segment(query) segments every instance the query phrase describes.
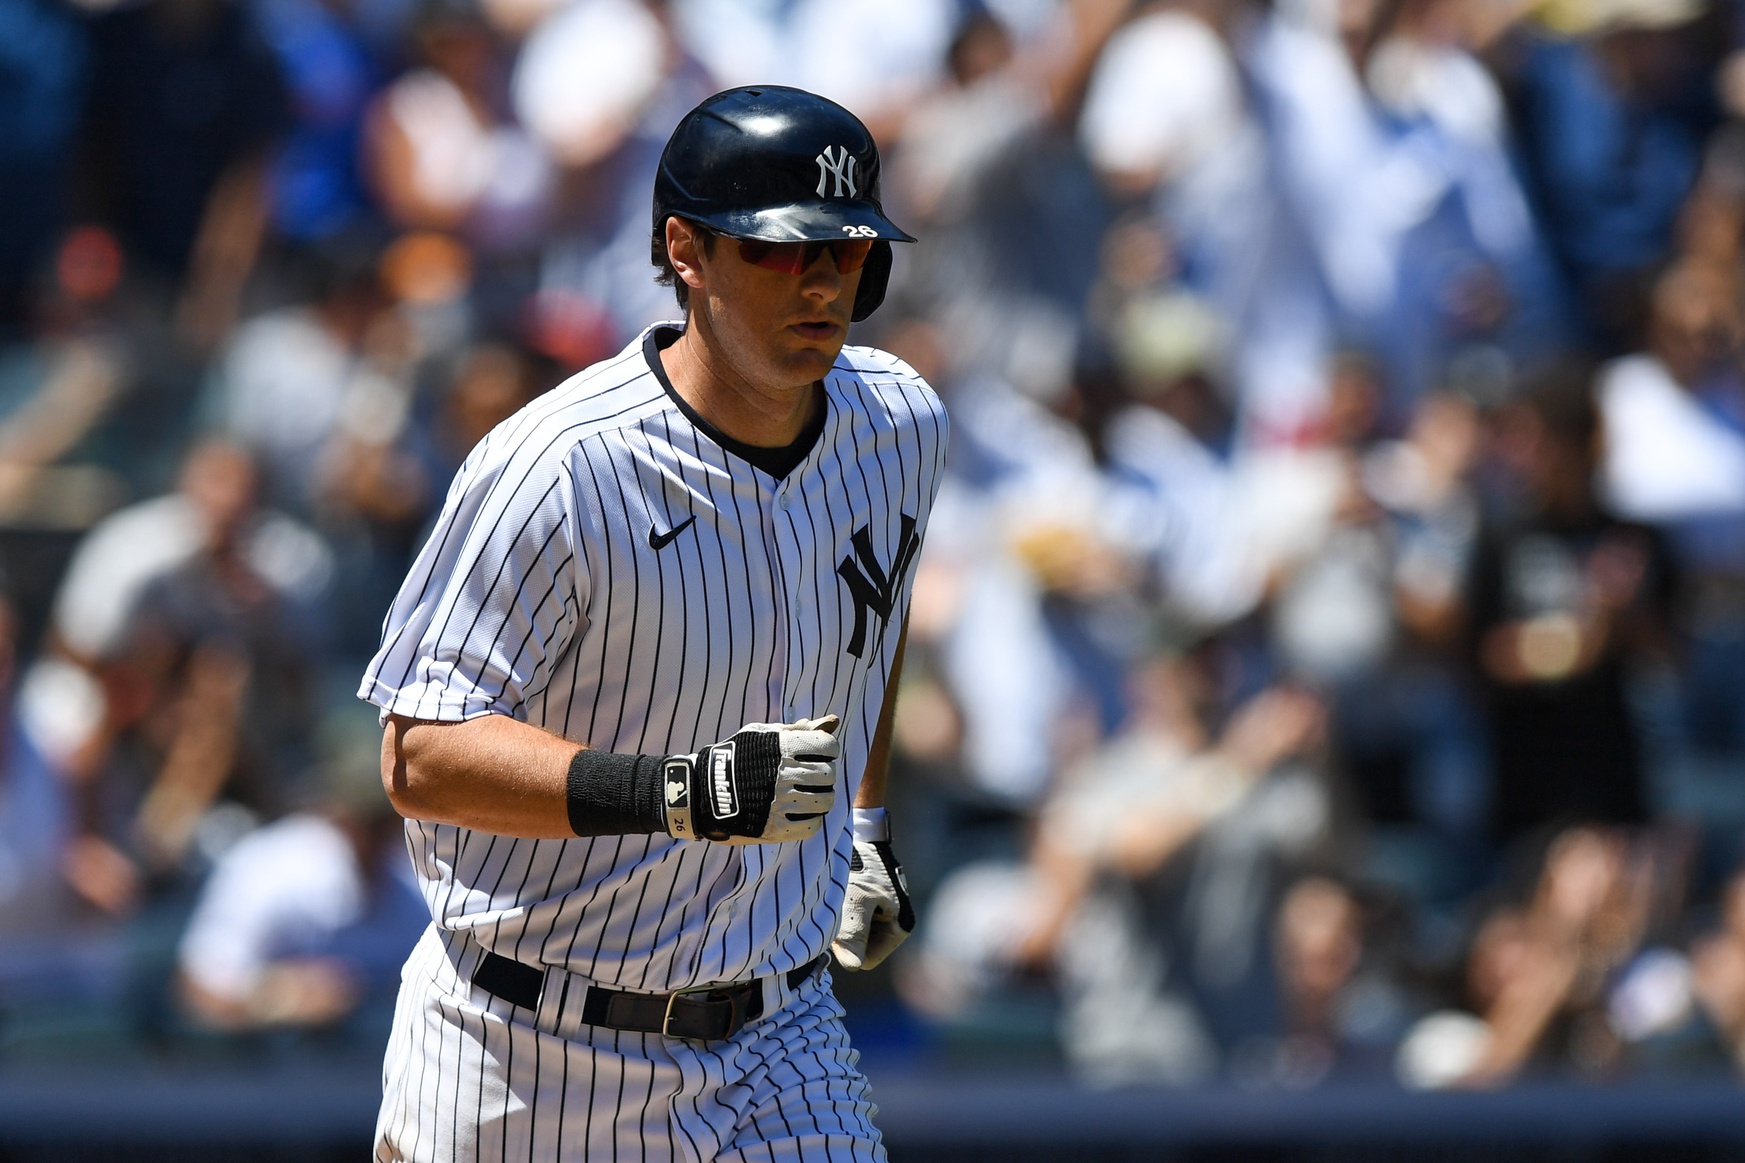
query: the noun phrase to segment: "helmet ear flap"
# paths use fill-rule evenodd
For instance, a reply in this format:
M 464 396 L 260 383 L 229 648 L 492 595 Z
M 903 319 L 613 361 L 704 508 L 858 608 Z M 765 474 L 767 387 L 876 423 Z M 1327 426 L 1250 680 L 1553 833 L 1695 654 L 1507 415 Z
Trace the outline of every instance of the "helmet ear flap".
M 861 276 L 850 321 L 857 322 L 865 320 L 883 303 L 892 266 L 892 249 L 890 243 L 882 240 L 874 243 L 861 269 Z

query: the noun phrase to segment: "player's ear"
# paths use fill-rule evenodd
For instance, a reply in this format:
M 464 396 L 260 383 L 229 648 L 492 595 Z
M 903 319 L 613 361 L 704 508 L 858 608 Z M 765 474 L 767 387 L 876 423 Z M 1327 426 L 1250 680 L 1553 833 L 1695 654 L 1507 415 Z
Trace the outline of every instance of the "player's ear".
M 694 291 L 701 291 L 705 285 L 701 264 L 705 251 L 700 230 L 687 221 L 676 216 L 669 216 L 664 223 L 666 245 L 669 260 L 677 277 Z

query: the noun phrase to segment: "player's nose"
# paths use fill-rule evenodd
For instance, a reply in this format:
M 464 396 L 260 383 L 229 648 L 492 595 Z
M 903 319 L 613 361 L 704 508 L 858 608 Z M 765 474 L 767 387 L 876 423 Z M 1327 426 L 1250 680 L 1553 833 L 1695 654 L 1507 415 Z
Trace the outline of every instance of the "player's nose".
M 824 249 L 801 276 L 801 287 L 802 293 L 823 303 L 833 302 L 842 295 L 843 276 L 837 269 L 835 259 L 828 249 Z

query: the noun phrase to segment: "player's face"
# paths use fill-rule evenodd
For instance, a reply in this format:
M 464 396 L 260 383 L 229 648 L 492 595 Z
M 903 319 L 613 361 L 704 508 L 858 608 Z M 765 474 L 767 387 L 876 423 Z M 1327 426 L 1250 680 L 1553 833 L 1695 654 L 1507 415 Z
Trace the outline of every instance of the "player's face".
M 851 311 L 870 243 L 846 240 L 827 244 L 767 244 L 717 237 L 710 254 L 700 256 L 701 293 L 693 288 L 692 312 L 707 312 L 707 329 L 722 352 L 747 379 L 770 388 L 798 388 L 820 379 L 833 365 L 847 337 Z

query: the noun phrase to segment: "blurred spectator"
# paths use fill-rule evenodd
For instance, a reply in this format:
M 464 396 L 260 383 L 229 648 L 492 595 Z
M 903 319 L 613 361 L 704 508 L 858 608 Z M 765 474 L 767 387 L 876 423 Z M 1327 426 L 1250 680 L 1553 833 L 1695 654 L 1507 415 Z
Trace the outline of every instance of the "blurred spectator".
M 183 1004 L 198 1023 L 227 1031 L 264 1027 L 322 1027 L 339 1023 L 367 1000 L 379 1005 L 393 994 L 406 953 L 426 925 L 428 914 L 403 854 L 402 824 L 381 790 L 373 716 L 365 715 L 361 730 L 329 745 L 312 806 L 256 829 L 227 850 L 214 865 L 179 945 L 179 984 Z
M 1468 632 L 1489 718 L 1492 822 L 1496 838 L 1504 842 L 1565 819 L 1640 824 L 1648 811 L 1644 748 L 1626 689 L 1632 670 L 1666 658 L 1675 585 L 1673 567 L 1662 539 L 1653 530 L 1615 518 L 1594 492 L 1601 431 L 1586 369 L 1574 368 L 1555 374 L 1497 418 L 1502 454 L 1524 484 L 1521 512 L 1487 521 L 1480 535 L 1466 601 Z
M 912 198 L 923 221 L 920 242 L 894 271 L 896 299 L 940 326 L 951 338 L 941 370 L 948 391 L 953 375 L 998 382 L 1036 400 L 1053 401 L 1070 388 L 1079 351 L 1084 305 L 1098 274 L 1099 242 L 1109 222 L 1109 206 L 1067 130 L 1078 117 L 1087 75 L 1105 41 L 1118 25 L 1121 6 L 1108 0 L 1077 0 L 1057 10 L 1058 23 L 1031 43 L 1021 44 L 994 9 L 965 16 L 952 43 L 947 81 L 938 94 L 906 118 L 893 165 L 892 198 Z
M 1668 253 L 1680 207 L 1696 179 L 1706 136 L 1717 121 L 1709 46 L 1704 43 L 1704 0 L 1625 0 L 1621 3 L 1566 6 L 1565 13 L 1579 14 L 1569 27 L 1527 33 L 1516 78 L 1528 169 L 1533 173 L 1555 251 L 1577 292 L 1591 333 L 1605 355 L 1625 350 L 1640 324 L 1642 280 Z
M 1603 478 L 1608 499 L 1621 515 L 1655 525 L 1664 532 L 1682 573 L 1681 627 L 1689 638 L 1684 678 L 1686 740 L 1700 759 L 1728 764 L 1745 751 L 1745 702 L 1740 698 L 1745 669 L 1745 449 L 1745 383 L 1738 361 L 1742 337 L 1736 298 L 1736 274 L 1695 256 L 1682 261 L 1658 279 L 1651 298 L 1647 350 L 1613 362 L 1603 374 L 1599 391 L 1607 438 Z
M 377 635 L 381 608 L 415 547 L 411 545 L 446 475 L 432 480 L 416 448 L 420 383 L 445 374 L 467 332 L 465 313 L 457 313 L 471 273 L 467 252 L 451 239 L 429 232 L 401 236 L 380 255 L 341 248 L 310 265 L 319 280 L 314 302 L 265 312 L 238 327 L 208 385 L 208 407 L 222 430 L 256 454 L 264 471 L 266 494 L 274 504 L 316 526 L 333 552 L 336 581 L 331 612 L 336 646 L 347 657 L 367 652 Z
M 1503 329 L 1512 311 L 1521 315 L 1512 344 L 1517 347 L 1549 342 L 1545 318 L 1523 314 L 1549 296 L 1528 206 L 1507 159 L 1507 131 L 1497 86 L 1465 49 L 1449 0 L 1417 0 L 1388 6 L 1368 0 L 1343 0 L 1335 5 L 1286 5 L 1268 19 L 1252 50 L 1261 114 L 1273 127 L 1270 156 L 1276 183 L 1315 266 L 1309 280 L 1289 287 L 1289 301 L 1274 308 L 1298 319 L 1297 357 L 1322 363 L 1342 336 L 1376 351 L 1386 370 L 1380 409 L 1389 429 L 1399 431 L 1418 395 L 1432 386 L 1461 344 L 1510 341 Z M 1302 384 L 1300 401 L 1277 401 L 1278 414 L 1262 413 L 1260 437 L 1289 438 L 1302 423 L 1313 423 L 1328 403 L 1326 381 Z M 1277 394 L 1278 387 L 1256 382 L 1251 390 Z
M 143 5 L 106 11 L 92 23 L 88 190 L 95 209 L 118 230 L 128 254 L 152 278 L 177 293 L 177 321 L 185 336 L 203 351 L 211 349 L 235 321 L 245 283 L 259 255 L 268 218 L 267 155 L 286 126 L 285 96 L 276 63 L 262 39 L 251 8 L 231 0 L 153 0 Z
M 1687 260 L 1657 279 L 1650 300 L 1646 350 L 1613 362 L 1604 372 L 1598 390 L 1606 428 L 1604 476 L 1607 498 L 1620 514 L 1635 520 L 1674 524 L 1706 516 L 1745 513 L 1745 434 L 1738 419 L 1742 391 L 1733 357 L 1743 337 L 1732 279 L 1720 272 Z
M 273 813 L 286 795 L 307 739 L 308 673 L 319 657 L 309 609 L 331 567 L 324 549 L 307 530 L 256 509 L 256 472 L 247 456 L 231 446 L 208 445 L 190 457 L 181 493 L 118 514 L 96 532 L 75 560 L 56 609 L 58 654 L 36 663 L 22 696 L 22 713 L 39 743 L 77 790 L 76 834 L 67 855 L 67 878 L 88 902 L 110 913 L 134 906 L 150 877 L 174 876 L 184 865 L 203 819 L 223 794 L 258 812 Z
M 1104 271 L 1109 283 L 1130 293 L 1156 290 L 1155 284 L 1178 278 L 1210 307 L 1224 340 L 1206 369 L 1245 429 L 1259 441 L 1288 440 L 1297 429 L 1314 423 L 1324 399 L 1320 374 L 1330 347 L 1326 300 L 1301 221 L 1284 200 L 1254 83 L 1266 66 L 1251 59 L 1263 47 L 1270 20 L 1260 5 L 1192 3 L 1148 11 L 1118 31 L 1093 71 L 1077 135 L 1104 188 L 1120 199 L 1151 197 L 1156 212 L 1112 231 Z
M 1374 921 L 1347 887 L 1327 877 L 1310 877 L 1292 886 L 1279 905 L 1274 946 L 1285 1019 L 1282 1038 L 1249 1061 L 1250 1072 L 1258 1067 L 1267 1073 L 1249 1080 L 1297 1088 L 1311 1087 L 1330 1077 L 1379 1078 L 1386 1063 L 1376 1052 L 1387 1050 L 1398 1036 L 1405 1005 L 1403 997 L 1377 964 L 1365 938 Z
M 115 472 L 100 463 L 69 463 L 111 415 L 130 385 L 119 347 L 100 334 L 73 334 L 45 338 L 37 347 L 0 354 L 0 520 L 81 527 L 114 503 L 121 485 Z
M 450 229 L 461 225 L 490 185 L 494 160 L 489 131 L 495 112 L 489 100 L 495 63 L 490 49 L 489 30 L 477 19 L 434 8 L 414 29 L 413 42 L 420 66 L 397 78 L 378 98 L 368 117 L 366 164 L 372 187 L 391 219 L 400 226 Z
M 1245 616 L 1260 602 L 1271 565 L 1263 538 L 1249 534 L 1261 515 L 1251 512 L 1261 493 L 1242 464 L 1228 454 L 1233 421 L 1217 375 L 1225 338 L 1221 322 L 1206 302 L 1188 293 L 1135 297 L 1124 310 L 1117 335 L 1117 356 L 1131 403 L 1112 414 L 1103 436 L 1113 475 L 1130 507 L 1128 535 L 1154 572 L 1162 604 L 1191 625 L 1216 625 Z M 1264 502 L 1270 516 L 1282 496 L 1271 490 Z M 1293 502 L 1289 524 L 1304 515 Z M 1318 506 L 1311 489 L 1308 505 Z
M 69 658 L 84 666 L 98 667 L 121 651 L 139 600 L 152 583 L 189 561 L 217 536 L 223 523 L 233 519 L 235 488 L 252 489 L 252 468 L 244 452 L 219 441 L 200 444 L 188 455 L 177 492 L 132 506 L 108 517 L 89 534 L 69 568 L 54 608 L 52 627 L 56 643 Z M 248 515 L 245 552 L 251 567 L 293 602 L 308 606 L 319 596 L 332 567 L 324 548 L 311 532 L 281 514 L 269 510 Z
M 954 442 L 940 515 L 952 532 L 928 552 L 931 566 L 952 575 L 952 607 L 940 647 L 941 669 L 964 719 L 964 760 L 969 778 L 991 798 L 1019 808 L 1031 807 L 1046 792 L 1069 720 L 1085 696 L 1099 724 L 1120 718 L 1120 680 L 1113 661 L 1135 643 L 1127 631 L 1093 633 L 1105 599 L 1119 616 L 1131 567 L 1115 536 L 1106 489 L 1085 434 L 1070 421 L 995 379 L 962 385 L 954 397 Z
M 377 65 L 358 21 L 344 0 L 266 0 L 258 6 L 262 37 L 277 59 L 287 92 L 291 121 L 281 149 L 272 162 L 269 176 L 273 228 L 286 239 L 304 242 L 329 239 L 355 226 L 370 211 L 358 166 L 362 121 L 368 99 L 377 83 Z
M 485 341 L 466 350 L 443 397 L 433 428 L 429 453 L 431 460 L 430 477 L 433 483 L 450 480 L 468 454 L 490 431 L 547 388 L 533 360 L 513 346 Z
M 939 915 L 927 921 L 922 958 L 906 980 L 906 994 L 934 1013 L 959 1010 L 1011 969 L 1026 967 L 1057 973 L 1063 995 L 1062 1044 L 1076 1069 L 1093 1080 L 1192 1083 L 1217 1071 L 1219 1050 L 1267 1027 L 1266 1007 L 1251 1004 L 1268 992 L 1266 966 L 1255 957 L 1280 868 L 1306 858 L 1330 826 L 1331 805 L 1311 770 L 1300 763 L 1318 744 L 1323 711 L 1311 695 L 1283 689 L 1266 690 L 1236 710 L 1215 741 L 1206 734 L 1216 695 L 1205 655 L 1152 661 L 1135 678 L 1134 714 L 1123 732 L 1077 766 L 1042 813 L 1027 868 L 969 865 L 938 890 Z M 969 922 L 972 912 L 1002 923 Z
M 1721 924 L 1719 930 L 1706 936 L 1696 944 L 1689 968 L 1689 987 L 1724 1054 L 1735 1070 L 1745 1072 L 1745 876 L 1736 874 L 1727 885 L 1722 899 Z
M 70 830 L 69 803 L 59 776 L 22 725 L 10 714 L 0 725 L 0 933 L 53 929 L 63 924 L 72 902 L 59 872 Z M 0 592 L 0 705 L 11 706 L 18 657 L 16 652 L 18 625 L 11 606 Z
M 820 93 L 856 110 L 882 140 L 915 100 L 927 95 L 941 70 L 959 6 L 942 0 L 803 0 L 783 6 L 736 0 L 681 0 L 673 4 L 675 23 L 688 51 L 696 55 L 723 87 L 761 83 L 788 84 Z M 856 46 L 852 54 L 839 51 L 844 43 Z
M 1471 402 L 1452 392 L 1422 397 L 1404 440 L 1368 443 L 1361 438 L 1375 423 L 1378 392 L 1369 379 L 1373 365 L 1350 359 L 1333 377 L 1335 430 L 1345 429 L 1346 493 L 1323 547 L 1278 583 L 1273 630 L 1286 663 L 1330 693 L 1335 748 L 1370 827 L 1370 877 L 1421 897 L 1448 899 L 1483 875 L 1477 859 L 1484 829 L 1485 767 L 1476 708 L 1463 677 L 1457 650 L 1459 603 L 1478 531 L 1478 503 L 1469 479 L 1478 451 L 1478 418 Z
M 1068 118 L 1076 107 L 1090 71 L 1106 41 L 1119 27 L 1120 5 L 1101 0 L 1079 0 L 1052 14 L 1043 32 L 1025 38 L 1004 23 L 995 10 L 985 8 L 968 13 L 959 21 L 945 57 L 946 71 L 939 88 L 905 117 L 893 167 L 893 190 L 911 212 L 932 223 L 958 222 L 972 211 L 979 175 L 1021 137 L 1035 132 L 1048 121 Z
M 1127 938 L 1162 954 L 1166 975 L 1151 986 L 1183 991 L 1213 1044 L 1225 1055 L 1278 1030 L 1277 993 L 1265 954 L 1267 925 L 1285 880 L 1324 849 L 1335 829 L 1334 809 L 1319 764 L 1325 713 L 1319 701 L 1300 690 L 1266 689 L 1236 709 L 1215 741 L 1183 739 L 1188 751 L 1180 763 L 1151 766 L 1122 755 L 1123 744 L 1138 744 L 1141 735 L 1117 739 L 1091 759 L 1040 823 L 1036 861 L 1047 881 L 1069 896 L 1087 880 L 1074 866 L 1105 871 L 1137 892 L 1143 921 Z M 1139 1034 L 1114 1003 L 1121 985 L 1101 960 L 1110 943 L 1064 937 L 1058 946 L 1066 1005 L 1063 1034 L 1066 1048 L 1089 1074 L 1100 1071 L 1095 1059 L 1141 1061 L 1148 1055 L 1136 1044 L 1128 1044 L 1127 1059 L 1114 1050 Z M 1132 782 L 1150 776 L 1145 790 Z
M 1618 990 L 1631 988 L 1631 976 L 1616 976 L 1635 956 L 1665 900 L 1666 881 L 1677 882 L 1682 870 L 1667 864 L 1665 847 L 1649 836 L 1595 828 L 1576 828 L 1559 835 L 1551 844 L 1527 905 L 1500 909 L 1485 921 L 1472 942 L 1466 987 L 1483 1024 L 1450 1014 L 1427 1017 L 1403 1044 L 1400 1066 L 1404 1080 L 1417 1086 L 1499 1086 L 1524 1071 L 1573 1071 L 1595 1078 L 1617 1075 L 1624 1067 L 1624 1034 L 1639 1033 L 1617 1015 L 1629 1012 L 1630 1001 L 1620 1003 Z
M 54 0 L 7 0 L 0 8 L 0 53 L 5 53 L 0 70 L 0 189 L 7 189 L 8 212 L 0 218 L 0 339 L 25 326 L 28 291 L 37 279 L 64 225 L 89 63 L 88 34 L 75 10 Z
M 219 427 L 258 456 L 271 502 L 303 515 L 319 510 L 322 500 L 324 458 L 336 431 L 359 412 L 359 423 L 374 410 L 355 398 L 366 397 L 377 384 L 367 373 L 365 348 L 372 338 L 390 342 L 384 334 L 390 301 L 378 275 L 373 253 L 338 254 L 319 265 L 319 282 L 308 306 L 290 306 L 255 317 L 236 329 L 220 358 L 209 390 Z
M 716 88 L 693 56 L 673 39 L 663 7 L 634 0 L 584 0 L 555 11 L 532 29 L 515 70 L 512 92 L 517 116 L 528 126 L 553 167 L 529 326 L 533 347 L 569 367 L 580 367 L 613 353 L 650 323 L 674 316 L 672 293 L 649 281 L 648 219 L 649 197 L 660 152 L 681 115 Z
M 421 8 L 410 35 L 414 66 L 380 91 L 366 115 L 363 134 L 363 166 L 370 185 L 390 222 L 401 228 L 465 231 L 477 239 L 489 239 L 496 216 L 525 217 L 528 203 L 537 201 L 545 191 L 544 160 L 528 143 L 525 133 L 508 121 L 505 98 L 508 70 L 485 19 L 459 6 L 432 5 Z
M 1100 173 L 1120 192 L 1144 194 L 1164 181 L 1189 175 L 1246 128 L 1240 80 L 1220 34 L 1217 5 L 1192 3 L 1152 9 L 1118 29 L 1098 63 L 1078 126 L 1082 142 Z

